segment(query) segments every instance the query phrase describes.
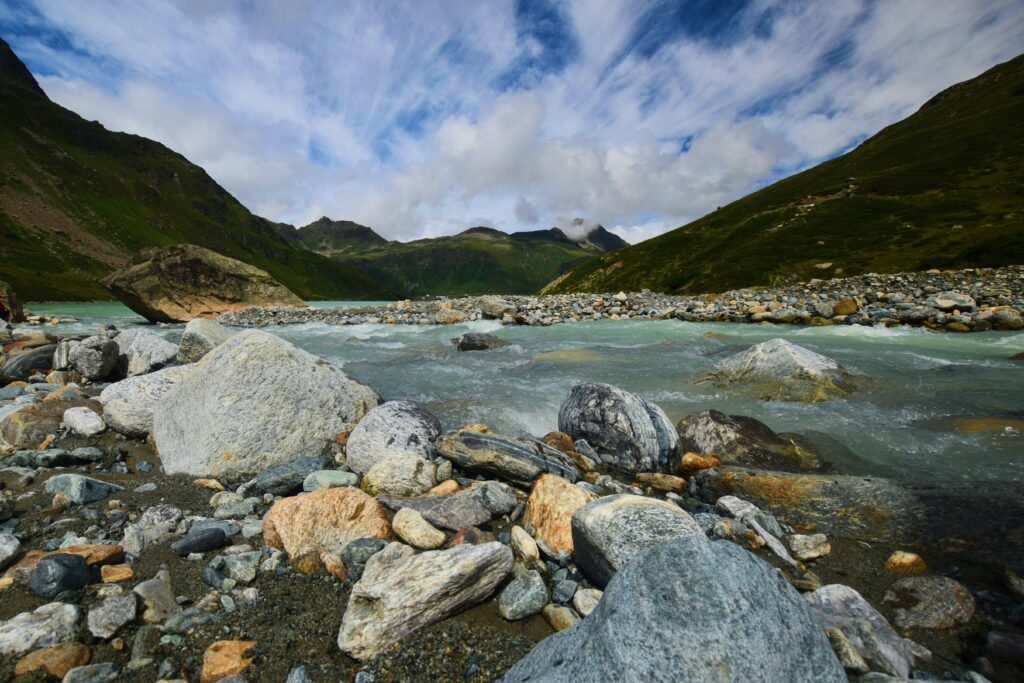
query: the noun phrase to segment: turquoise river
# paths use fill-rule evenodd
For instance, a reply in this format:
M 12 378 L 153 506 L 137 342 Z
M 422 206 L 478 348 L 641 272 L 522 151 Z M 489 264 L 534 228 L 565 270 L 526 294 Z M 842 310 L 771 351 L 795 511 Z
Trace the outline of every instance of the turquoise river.
M 539 436 L 557 428 L 557 411 L 572 384 L 583 381 L 606 382 L 637 393 L 659 404 L 674 420 L 707 408 L 756 417 L 777 431 L 802 433 L 840 470 L 852 473 L 936 481 L 960 479 L 1024 479 L 1024 362 L 1012 358 L 1024 351 L 1024 333 L 993 332 L 957 335 L 916 328 L 822 327 L 689 323 L 678 321 L 602 321 L 537 328 L 483 321 L 453 326 L 329 325 L 313 324 L 265 328 L 306 350 L 343 366 L 347 373 L 375 389 L 383 398 L 415 400 L 433 410 L 447 430 L 479 421 L 502 433 Z M 781 337 L 831 357 L 861 377 L 859 390 L 848 399 L 812 404 L 761 401 L 692 381 L 721 358 L 773 337 Z M 123 329 L 147 323 L 119 303 L 49 303 L 28 306 L 34 313 L 74 317 L 77 322 L 60 324 L 56 329 L 66 334 L 91 334 L 107 323 Z M 483 352 L 456 353 L 450 339 L 468 330 L 491 332 L 512 342 L 512 346 Z M 181 326 L 146 326 L 173 340 L 181 336 Z M 347 302 L 315 302 L 315 307 L 342 306 Z

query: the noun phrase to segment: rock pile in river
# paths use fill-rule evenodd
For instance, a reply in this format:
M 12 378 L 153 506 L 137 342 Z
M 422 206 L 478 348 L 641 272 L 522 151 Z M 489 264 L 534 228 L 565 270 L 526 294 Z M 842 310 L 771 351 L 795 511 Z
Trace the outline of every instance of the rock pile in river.
M 179 346 L 142 330 L 63 339 L 19 327 L 9 334 L 1 367 L 16 377 L 0 389 L 0 675 L 44 670 L 68 680 L 353 680 L 416 680 L 837 681 L 939 675 L 967 680 L 1014 680 L 1022 670 L 1018 630 L 1024 622 L 1024 541 L 1024 487 L 1014 482 L 919 484 L 837 473 L 799 434 L 780 434 L 755 419 L 697 407 L 674 426 L 654 401 L 610 385 L 582 382 L 568 390 L 557 417 L 560 431 L 542 435 L 500 434 L 481 424 L 443 426 L 424 404 L 379 398 L 336 366 L 261 330 L 237 332 L 205 321 L 190 323 Z M 791 389 L 811 399 L 850 380 L 835 366 L 798 348 L 769 343 L 722 364 L 716 372 L 744 367 L 724 391 L 739 394 L 758 382 L 772 382 L 771 400 Z M 485 302 L 489 317 L 514 316 L 516 299 Z M 933 305 L 966 307 L 965 301 L 942 293 Z M 984 565 L 982 571 L 962 572 L 961 561 Z M 627 294 L 610 300 L 628 308 Z
M 494 297 L 467 297 L 438 301 L 404 301 L 379 307 L 347 309 L 306 309 L 290 307 L 261 307 L 232 311 L 221 320 L 224 324 L 254 326 L 317 322 L 340 325 L 371 324 L 451 324 L 493 318 L 505 324 L 539 326 L 597 320 L 657 320 L 674 319 L 697 322 L 769 323 L 791 325 L 912 325 L 953 332 L 1024 329 L 1024 265 L 1004 268 L 917 272 L 818 280 L 777 288 L 752 288 L 692 296 L 675 296 L 648 292 L 527 296 L 508 296 L 496 302 Z

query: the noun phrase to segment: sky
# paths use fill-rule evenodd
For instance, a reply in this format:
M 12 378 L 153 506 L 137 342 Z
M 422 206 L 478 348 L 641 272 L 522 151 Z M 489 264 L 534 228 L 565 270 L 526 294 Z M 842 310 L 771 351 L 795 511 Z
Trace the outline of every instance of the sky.
M 309 0 L 0 0 L 0 31 L 54 101 L 109 128 L 157 139 L 199 165 L 256 214 L 301 226 L 323 215 L 367 224 L 388 238 L 405 240 L 454 233 L 478 224 L 510 231 L 570 226 L 574 216 L 600 223 L 634 243 L 689 222 L 761 186 L 848 150 L 878 130 L 910 114 L 932 95 L 1024 51 L 1024 0 L 414 0 L 327 1 Z

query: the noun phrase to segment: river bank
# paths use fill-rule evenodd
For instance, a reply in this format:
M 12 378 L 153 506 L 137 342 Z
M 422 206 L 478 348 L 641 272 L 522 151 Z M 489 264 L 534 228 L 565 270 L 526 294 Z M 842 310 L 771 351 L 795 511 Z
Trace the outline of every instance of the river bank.
M 427 301 L 405 301 L 379 306 L 344 308 L 248 308 L 223 315 L 220 322 L 231 325 L 256 326 L 320 323 L 335 325 L 384 324 L 449 324 L 493 318 L 505 324 L 540 326 L 596 320 L 671 319 L 695 322 L 771 323 L 805 325 L 918 326 L 954 332 L 1024 329 L 1024 265 L 1005 268 L 918 272 L 818 280 L 769 289 L 745 289 L 695 296 L 672 296 L 648 292 L 533 296 L 498 296 L 464 297 Z
M 1010 682 L 1020 676 L 1024 545 L 1024 483 L 914 482 L 902 461 L 896 477 L 860 476 L 804 422 L 790 434 L 751 418 L 726 415 L 692 394 L 683 417 L 667 414 L 657 393 L 593 383 L 607 363 L 576 365 L 523 429 L 508 433 L 488 407 L 472 425 L 410 401 L 418 390 L 409 372 L 384 395 L 379 371 L 358 374 L 304 351 L 282 336 L 194 320 L 185 330 L 143 326 L 57 340 L 39 328 L 20 328 L 5 339 L 0 407 L 3 577 L 0 582 L 0 674 L 42 662 L 92 661 L 89 680 L 214 679 L 237 671 L 251 680 L 492 680 L 518 681 L 568 666 L 576 679 L 605 679 L 616 669 L 637 680 L 657 679 L 661 671 L 707 672 L 708 650 L 688 646 L 698 638 L 726 644 L 729 666 L 776 680 L 878 680 L 869 674 Z M 833 361 L 792 342 L 725 343 L 688 322 L 669 325 L 718 350 L 690 379 L 697 386 L 807 416 L 822 406 L 870 403 L 878 369 Z M 308 333 L 346 349 L 394 346 L 376 333 L 447 335 L 454 328 L 376 325 L 350 329 L 361 337 L 342 339 L 322 325 L 275 328 L 274 332 Z M 519 344 L 472 352 L 455 351 L 425 348 L 428 372 L 454 366 L 446 357 L 477 359 L 476 371 L 495 392 L 494 363 Z M 979 347 L 1017 337 L 1002 331 L 961 337 L 914 331 L 869 331 L 875 345 L 916 337 Z M 587 329 L 616 331 L 624 341 L 666 323 L 602 321 Z M 570 334 L 580 327 L 513 328 L 508 335 Z M 536 363 L 540 379 L 567 356 L 556 354 Z M 617 659 L 626 642 L 647 642 L 643 654 Z M 985 355 L 1011 365 L 1006 347 L 998 343 Z M 620 348 L 625 377 L 636 374 L 635 359 Z M 440 378 L 451 400 L 464 400 L 456 386 Z M 585 644 L 602 633 L 614 638 L 598 649 Z M 752 607 L 739 611 L 728 608 L 736 595 Z M 765 386 L 787 395 L 765 402 Z M 462 326 L 505 330 L 494 321 Z M 679 613 L 702 614 L 701 620 L 674 620 Z M 681 358 L 693 355 L 655 340 Z

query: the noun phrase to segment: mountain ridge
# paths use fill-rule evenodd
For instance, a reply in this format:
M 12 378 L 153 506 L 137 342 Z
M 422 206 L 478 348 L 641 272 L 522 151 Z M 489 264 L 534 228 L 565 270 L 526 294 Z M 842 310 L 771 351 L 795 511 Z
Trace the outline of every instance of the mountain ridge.
M 796 280 L 871 272 L 894 272 L 956 267 L 996 267 L 1024 262 L 1024 127 L 1024 54 L 934 95 L 910 116 L 879 131 L 851 151 L 769 185 L 680 228 L 583 264 L 541 290 L 548 293 L 650 289 L 668 293 L 703 293 Z
M 0 37 L 0 246 L 0 271 L 24 300 L 95 300 L 112 298 L 98 282 L 142 248 L 183 243 L 197 244 L 265 270 L 302 298 L 381 298 L 395 295 L 357 269 L 292 246 L 278 235 L 272 223 L 251 213 L 204 171 L 177 152 L 144 137 L 110 131 L 52 102 L 5 40 Z

